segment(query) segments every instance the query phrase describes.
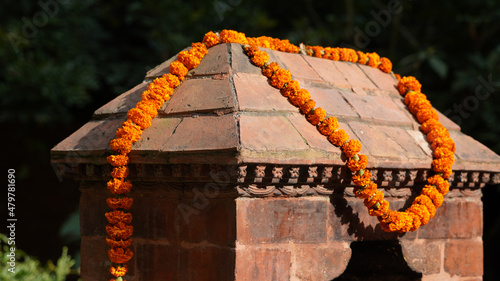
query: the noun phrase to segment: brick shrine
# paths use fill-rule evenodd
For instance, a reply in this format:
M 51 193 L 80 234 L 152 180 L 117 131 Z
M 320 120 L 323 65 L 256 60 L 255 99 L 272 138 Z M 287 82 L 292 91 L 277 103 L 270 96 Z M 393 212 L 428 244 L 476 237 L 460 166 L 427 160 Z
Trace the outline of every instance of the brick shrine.
M 354 197 L 349 172 L 341 158 L 340 149 L 330 144 L 277 90 L 270 86 L 258 68 L 251 64 L 239 44 L 222 44 L 211 48 L 201 63 L 175 91 L 138 142 L 134 144 L 130 163 L 134 214 L 133 256 L 126 280 L 347 280 L 482 280 L 483 262 L 481 188 L 488 184 L 500 184 L 500 157 L 483 145 L 460 132 L 460 128 L 440 113 L 440 120 L 449 131 L 457 147 L 450 191 L 433 219 L 417 231 L 405 234 L 384 233 L 375 217 L 370 217 L 361 200 Z M 270 60 L 291 71 L 293 76 L 329 114 L 338 118 L 342 129 L 363 144 L 362 153 L 368 156 L 372 179 L 384 192 L 393 210 L 406 208 L 420 191 L 431 168 L 432 152 L 418 124 L 406 109 L 395 87 L 397 80 L 391 75 L 366 66 L 268 50 Z M 52 161 L 61 176 L 76 179 L 81 191 L 80 212 L 82 241 L 81 254 L 83 280 L 109 280 L 104 212 L 110 211 L 105 202 L 110 193 L 105 187 L 111 168 L 104 157 L 110 154 L 109 142 L 150 81 L 166 72 L 174 57 L 147 73 L 145 81 L 96 110 L 92 120 L 52 149 Z

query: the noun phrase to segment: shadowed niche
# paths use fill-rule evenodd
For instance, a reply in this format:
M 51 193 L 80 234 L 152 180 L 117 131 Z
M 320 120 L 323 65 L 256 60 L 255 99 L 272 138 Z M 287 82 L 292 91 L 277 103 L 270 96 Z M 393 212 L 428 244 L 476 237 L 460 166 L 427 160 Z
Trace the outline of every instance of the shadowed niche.
M 341 225 L 347 225 L 347 233 L 358 241 L 351 242 L 351 258 L 344 272 L 338 277 L 330 281 L 382 280 L 403 281 L 410 281 L 421 280 L 422 274 L 412 270 L 407 263 L 403 255 L 399 239 L 406 234 L 392 233 L 388 233 L 382 230 L 378 223 L 375 227 L 372 225 L 366 225 L 346 199 L 344 195 L 345 187 L 339 185 L 335 190 L 330 199 L 330 201 L 334 208 L 335 215 L 341 219 Z M 404 205 L 402 209 L 406 209 L 411 203 L 417 192 L 413 192 Z M 360 202 L 355 204 L 362 205 L 362 199 Z
M 352 253 L 351 258 L 347 267 L 343 274 L 330 281 L 346 281 L 369 280 L 415 281 L 421 280 L 422 274 L 414 271 L 408 266 L 403 256 L 401 246 L 397 240 L 380 240 L 378 241 L 356 241 L 351 243 L 351 247 Z

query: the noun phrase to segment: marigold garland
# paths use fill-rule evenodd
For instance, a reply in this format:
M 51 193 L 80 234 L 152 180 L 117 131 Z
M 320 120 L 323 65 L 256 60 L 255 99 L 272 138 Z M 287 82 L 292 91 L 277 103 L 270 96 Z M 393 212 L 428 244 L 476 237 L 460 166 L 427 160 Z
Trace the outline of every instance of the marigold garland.
M 128 268 L 125 264 L 132 258 L 133 254 L 129 248 L 132 242 L 132 214 L 127 212 L 133 205 L 133 198 L 127 196 L 133 186 L 127 179 L 130 172 L 127 166 L 132 145 L 140 139 L 143 130 L 147 129 L 163 104 L 167 101 L 189 72 L 200 64 L 202 58 L 208 53 L 208 49 L 221 43 L 238 43 L 246 45 L 245 52 L 249 57 L 251 62 L 262 70 L 262 74 L 268 78 L 271 85 L 279 90 L 293 105 L 297 106 L 311 124 L 334 145 L 340 147 L 348 159 L 346 165 L 353 173 L 352 180 L 355 184 L 354 192 L 356 196 L 363 199 L 370 215 L 378 217 L 383 230 L 391 232 L 400 232 L 413 231 L 426 224 L 435 213 L 437 208 L 442 205 L 443 197 L 449 190 L 449 184 L 446 179 L 451 175 L 451 168 L 454 161 L 455 144 L 451 139 L 447 130 L 439 123 L 437 113 L 421 91 L 421 84 L 413 77 L 402 77 L 395 74 L 399 82 L 397 87 L 410 111 L 418 120 L 432 147 L 434 159 L 431 165 L 436 174 L 427 179 L 427 183 L 420 194 L 405 212 L 391 211 L 382 191 L 377 190 L 377 185 L 371 181 L 371 172 L 366 169 L 368 158 L 360 153 L 362 143 L 353 139 L 349 140 L 348 134 L 338 126 L 338 120 L 334 117 L 328 116 L 325 110 L 318 106 L 306 89 L 300 88 L 299 82 L 292 80 L 290 71 L 281 68 L 276 62 L 269 62 L 269 54 L 258 47 L 291 53 L 301 52 L 312 56 L 337 61 L 344 61 L 366 65 L 388 73 L 392 72 L 392 64 L 390 60 L 375 53 L 365 53 L 347 48 L 336 48 L 316 46 L 295 46 L 288 41 L 264 36 L 253 38 L 247 37 L 242 33 L 232 30 L 223 30 L 219 34 L 209 31 L 204 37 L 201 43 L 193 43 L 190 49 L 179 53 L 176 60 L 170 64 L 169 73 L 152 81 L 141 95 L 141 101 L 127 113 L 127 119 L 116 132 L 116 138 L 110 141 L 110 148 L 119 154 L 107 156 L 108 162 L 114 167 L 107 187 L 114 196 L 107 199 L 107 204 L 113 211 L 106 213 L 106 217 L 109 223 L 106 229 L 108 236 L 105 241 L 110 247 L 108 255 L 113 264 L 109 270 L 116 280 L 123 280 L 122 276 L 126 275 Z
M 219 43 L 218 37 L 213 33 L 208 33 L 202 43 L 193 43 L 190 49 L 179 53 L 176 60 L 170 64 L 169 73 L 153 80 L 142 94 L 141 99 L 134 108 L 130 109 L 127 114 L 127 119 L 116 132 L 116 138 L 110 141 L 110 148 L 118 154 L 107 156 L 108 163 L 114 167 L 111 173 L 112 178 L 107 184 L 107 188 L 114 196 L 107 199 L 108 206 L 113 210 L 104 214 L 109 223 L 106 227 L 107 237 L 106 242 L 110 247 L 108 254 L 110 260 L 113 264 L 108 271 L 116 278 L 111 280 L 125 280 L 121 277 L 127 274 L 128 268 L 125 264 L 132 258 L 133 253 L 129 248 L 132 242 L 133 227 L 131 224 L 133 216 L 128 212 L 133 204 L 133 198 L 127 196 L 132 187 L 132 183 L 126 179 L 130 173 L 128 166 L 129 160 L 128 155 L 132 149 L 132 145 L 140 139 L 143 130 L 151 126 L 152 119 L 156 117 L 158 111 L 173 93 L 174 89 L 180 85 L 187 75 L 189 70 L 194 68 L 200 63 L 202 58 L 208 53 L 207 46 L 213 46 Z
M 307 90 L 300 88 L 299 83 L 293 80 L 282 80 L 281 75 L 286 72 L 277 63 L 268 61 L 269 56 L 264 55 L 263 51 L 259 51 L 258 47 L 264 47 L 276 50 L 267 44 L 247 40 L 251 45 L 244 48 L 252 63 L 261 68 L 263 74 L 270 79 L 270 84 L 281 91 L 282 95 L 288 98 L 293 105 L 297 106 L 311 124 L 317 126 L 319 132 L 327 137 L 332 144 L 341 148 L 348 159 L 347 165 L 353 173 L 352 180 L 356 186 L 354 191 L 356 196 L 364 199 L 370 215 L 378 217 L 383 230 L 393 232 L 402 232 L 413 231 L 426 224 L 435 213 L 437 208 L 442 205 L 443 196 L 450 189 L 446 180 L 452 173 L 451 169 L 454 159 L 455 146 L 447 130 L 438 120 L 438 115 L 425 96 L 421 91 L 421 85 L 415 77 L 401 77 L 397 74 L 398 82 L 397 87 L 410 111 L 416 118 L 433 149 L 433 156 L 432 169 L 436 174 L 428 179 L 427 184 L 409 208 L 403 212 L 397 212 L 389 210 L 389 203 L 385 200 L 382 192 L 377 190 L 377 185 L 371 181 L 371 173 L 366 169 L 367 157 L 359 153 L 361 149 L 361 142 L 349 138 L 348 134 L 336 125 L 337 120 L 333 117 L 327 117 L 325 111 L 321 107 L 315 108 L 316 104 Z M 392 64 L 389 59 L 381 57 L 375 53 L 365 53 L 346 48 L 324 48 L 320 46 L 301 46 L 302 52 L 308 55 L 327 59 L 358 63 L 367 65 L 388 73 L 392 72 Z

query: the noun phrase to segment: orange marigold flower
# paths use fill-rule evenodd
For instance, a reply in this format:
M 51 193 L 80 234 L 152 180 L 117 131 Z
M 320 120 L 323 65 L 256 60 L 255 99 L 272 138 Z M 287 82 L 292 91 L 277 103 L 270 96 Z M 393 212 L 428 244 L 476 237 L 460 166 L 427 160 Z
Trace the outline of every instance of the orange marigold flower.
M 114 239 L 115 240 L 125 240 L 132 236 L 133 232 L 133 226 L 129 225 L 130 224 L 123 223 L 119 222 L 121 223 L 113 224 L 108 224 L 106 227 L 106 231 L 110 238 Z
M 271 62 L 267 67 L 263 67 L 262 70 L 263 75 L 264 75 L 269 78 L 271 78 L 271 77 L 274 73 L 280 69 L 281 69 L 277 62 Z
M 346 155 L 349 158 L 353 157 L 355 154 L 359 153 L 361 149 L 361 145 L 360 141 L 353 139 L 351 139 L 342 147 L 343 151 Z
M 438 120 L 439 117 L 437 113 L 434 109 L 430 108 L 432 109 L 423 109 L 418 111 L 416 115 L 417 118 L 419 123 L 421 124 L 430 119 L 434 119 Z
M 233 43 L 248 44 L 248 40 L 246 38 L 245 34 L 232 30 L 222 30 L 219 35 L 220 40 L 225 43 Z
M 121 223 L 130 224 L 132 220 L 132 214 L 130 213 L 126 213 L 122 211 L 114 210 L 115 211 L 105 213 L 105 216 L 110 224 L 117 224 L 121 222 Z
M 113 209 L 118 209 L 129 210 L 133 204 L 133 198 L 127 197 L 124 197 L 120 198 L 108 198 L 106 201 L 109 207 Z
M 151 126 L 151 123 L 152 117 L 146 113 L 145 113 L 141 110 L 137 108 L 133 108 L 129 110 L 127 114 L 127 118 L 129 119 L 139 126 L 143 130 Z
M 368 157 L 366 155 L 362 154 L 357 154 L 350 158 L 347 164 L 348 168 L 353 172 L 359 171 L 360 170 L 365 169 L 368 161 Z
M 388 212 L 389 208 L 389 202 L 385 200 L 381 200 L 383 201 L 378 202 L 378 204 L 374 204 L 371 208 L 368 209 L 370 217 L 371 216 L 380 216 Z
M 157 103 L 151 100 L 141 100 L 136 104 L 136 108 L 140 109 L 143 112 L 149 116 L 150 116 L 152 120 L 157 115 L 159 107 L 158 106 L 159 103 Z
M 131 246 L 132 242 L 132 240 L 131 238 L 124 240 L 115 240 L 111 238 L 107 237 L 106 238 L 106 242 L 109 247 L 114 248 L 119 247 L 123 248 L 127 248 Z
M 354 192 L 355 196 L 360 198 L 363 199 L 364 199 L 368 198 L 377 191 L 377 184 L 371 182 L 366 186 L 358 186 L 354 187 Z
M 443 178 L 446 179 L 450 177 L 452 172 L 451 168 L 453 164 L 454 160 L 454 156 L 453 156 L 449 158 L 443 158 L 435 159 L 432 161 L 432 165 L 433 171 L 434 171 L 438 173 L 442 173 Z
M 341 128 L 340 130 L 333 132 L 328 138 L 329 141 L 334 145 L 339 147 L 343 145 L 349 138 L 348 134 L 343 130 Z
M 358 171 L 358 173 L 352 176 L 352 180 L 356 186 L 365 186 L 370 184 L 371 182 L 371 174 L 369 170 L 363 170 L 362 169 L 363 173 L 361 176 Z
M 130 140 L 121 138 L 117 138 L 110 141 L 110 145 L 111 149 L 123 155 L 125 155 L 127 154 L 131 151 L 132 147 L 132 141 Z
M 389 218 L 385 221 L 387 229 L 391 232 L 399 232 L 402 228 L 406 226 L 407 224 L 408 219 L 410 219 L 408 215 L 403 212 L 390 212 L 390 214 Z
M 406 76 L 400 79 L 398 84 L 397 87 L 401 95 L 406 95 L 407 91 L 421 91 L 421 85 L 417 79 L 415 77 L 411 76 L 406 77 Z
M 427 133 L 426 137 L 428 141 L 432 143 L 435 139 L 439 138 L 443 138 L 450 137 L 450 135 L 447 129 L 443 127 L 444 126 L 438 127 L 436 126 L 433 130 Z
M 449 190 L 449 182 L 439 175 L 435 175 L 433 176 L 428 178 L 427 181 L 429 184 L 435 186 L 438 191 L 443 195 L 447 194 L 447 193 Z
M 112 180 L 108 181 L 107 186 L 108 190 L 112 193 L 115 194 L 122 194 L 130 192 L 132 185 L 130 181 L 128 180 L 125 181 L 120 179 L 114 178 Z
M 128 167 L 126 166 L 121 166 L 117 167 L 114 167 L 111 173 L 111 175 L 113 178 L 124 179 L 124 178 L 129 177 L 128 176 L 130 172 Z
M 386 73 L 390 73 L 392 70 L 392 62 L 388 59 L 384 57 L 383 56 L 380 60 L 380 65 L 379 63 L 378 69 Z
M 260 52 L 260 51 L 259 47 L 256 44 L 252 43 L 248 46 L 244 47 L 244 50 L 247 55 L 251 57 L 255 55 L 256 53 Z
M 358 57 L 356 51 L 352 49 L 348 48 L 339 48 L 339 60 L 341 61 L 352 62 L 356 62 L 358 61 Z
M 107 159 L 108 163 L 115 167 L 120 166 L 124 166 L 128 164 L 129 160 L 128 156 L 122 155 L 111 155 L 107 157 Z
M 192 43 L 191 48 L 189 51 L 191 51 L 195 53 L 199 56 L 200 59 L 204 57 L 208 52 L 207 46 L 204 44 L 200 42 L 194 42 L 196 43 Z
M 334 131 L 338 129 L 339 126 L 337 118 L 333 117 L 329 117 L 325 119 L 317 126 L 317 127 L 321 134 L 327 136 L 331 135 Z
M 434 150 L 433 154 L 434 158 L 438 159 L 441 158 L 449 158 L 454 157 L 454 154 L 449 148 L 445 147 L 438 147 Z
M 418 113 L 419 112 L 423 110 L 432 110 L 432 106 L 430 102 L 425 98 L 421 98 L 423 99 L 416 99 L 409 104 L 408 107 L 409 110 L 412 114 L 417 115 Z
M 404 222 L 404 224 L 398 232 L 402 233 L 410 231 L 414 228 L 414 226 L 416 215 L 412 213 L 404 212 L 400 212 L 402 215 Z
M 123 123 L 121 128 L 117 130 L 116 134 L 117 138 L 121 138 L 130 140 L 133 143 L 140 139 L 142 132 L 141 128 L 130 120 L 127 120 Z
M 296 106 L 300 106 L 310 99 L 311 97 L 310 93 L 305 89 L 300 89 L 294 93 L 289 95 L 289 99 L 292 104 Z M 326 113 L 325 111 L 325 115 L 326 117 Z
M 304 103 L 305 104 L 300 105 L 300 109 L 303 114 L 307 114 L 311 112 L 311 110 L 313 110 L 316 105 L 316 102 L 314 100 L 310 99 L 309 100 Z
M 420 217 L 416 215 L 417 214 L 410 212 L 406 212 L 409 214 L 413 221 L 412 222 L 412 227 L 408 230 L 410 231 L 414 231 L 418 229 L 421 225 L 421 221 Z
M 127 272 L 128 271 L 128 267 L 125 265 L 115 267 L 113 266 L 110 267 L 109 271 L 113 276 L 118 277 L 124 276 Z
M 384 194 L 382 191 L 378 190 L 375 192 L 370 196 L 364 200 L 364 205 L 369 209 L 371 208 L 377 203 L 381 204 L 382 201 L 386 201 L 384 199 Z
M 209 48 L 216 45 L 220 43 L 219 38 L 216 33 L 215 33 L 211 31 L 207 33 L 206 33 L 202 41 L 204 43 L 205 43 L 208 48 Z
M 109 257 L 111 262 L 118 264 L 122 264 L 126 263 L 132 258 L 133 254 L 133 253 L 130 249 L 126 248 L 112 248 L 108 251 L 108 255 Z
M 291 80 L 287 85 L 287 86 L 280 91 L 283 96 L 288 97 L 289 97 L 294 94 L 300 89 L 299 82 L 295 80 Z
M 161 78 L 165 80 L 166 84 L 171 88 L 174 89 L 180 85 L 180 81 L 178 77 L 177 76 L 170 73 L 166 74 L 164 74 Z
M 436 211 L 436 207 L 433 203 L 431 199 L 427 196 L 423 194 L 417 196 L 414 201 L 413 204 L 422 205 L 426 207 L 429 213 L 430 217 L 430 218 L 434 217 Z
M 314 109 L 308 114 L 306 116 L 307 119 L 311 124 L 316 126 L 317 125 L 322 121 L 323 121 L 326 116 L 326 112 L 323 108 L 319 107 Z
M 401 80 L 401 76 L 398 74 L 394 74 L 395 78 L 399 81 L 398 82 Z
M 422 190 L 421 194 L 425 195 L 431 199 L 435 207 L 438 208 L 442 205 L 444 199 L 443 196 L 437 189 L 430 185 L 426 185 Z
M 308 47 L 308 48 L 313 51 L 312 55 L 313 57 L 317 57 L 319 58 L 323 56 L 324 52 L 323 47 L 319 46 L 312 46 Z
M 404 101 L 405 105 L 409 106 L 411 104 L 417 101 L 418 100 L 427 100 L 427 96 L 419 91 L 411 91 L 413 92 L 408 92 L 404 97 Z
M 368 62 L 366 64 L 371 67 L 376 68 L 379 66 L 380 62 L 380 56 L 376 53 L 369 53 L 365 54 L 368 56 Z
M 434 150 L 438 147 L 445 147 L 449 149 L 450 151 L 455 152 L 455 144 L 453 140 L 449 137 L 440 137 L 442 138 L 438 138 L 434 139 L 431 145 L 432 149 Z
M 355 52 L 357 53 L 358 59 L 357 63 L 364 65 L 366 64 L 368 60 L 368 56 L 364 53 L 360 51 Z
M 443 126 L 438 120 L 434 119 L 430 119 L 423 123 L 422 123 L 420 127 L 422 131 L 426 134 L 433 130 L 437 128 L 443 128 Z
M 252 59 L 250 59 L 253 64 L 259 67 L 263 67 L 269 60 L 269 53 L 260 51 L 250 58 Z
M 190 70 L 194 68 L 199 65 L 201 61 L 199 57 L 194 54 L 193 52 L 186 51 L 182 51 L 178 53 L 177 60 L 187 67 L 188 70 Z
M 290 82 L 291 80 L 291 76 L 290 71 L 282 69 L 279 69 L 272 75 L 271 80 L 271 85 L 276 88 L 278 89 L 282 89 L 285 85 L 285 84 Z
M 413 213 L 419 218 L 420 224 L 420 225 L 424 225 L 427 224 L 431 217 L 429 211 L 425 205 L 416 204 L 412 204 L 407 210 L 407 212 L 412 213 Z
M 188 70 L 186 66 L 180 62 L 176 60 L 171 63 L 169 68 L 169 72 L 174 75 L 178 76 L 180 80 L 184 80 L 184 79 L 188 72 Z

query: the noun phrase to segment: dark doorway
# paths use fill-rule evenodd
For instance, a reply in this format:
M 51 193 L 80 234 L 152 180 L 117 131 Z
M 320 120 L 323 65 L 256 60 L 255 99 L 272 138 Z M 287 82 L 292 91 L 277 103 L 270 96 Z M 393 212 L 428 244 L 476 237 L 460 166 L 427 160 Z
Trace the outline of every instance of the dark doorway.
M 351 243 L 352 255 L 348 265 L 343 274 L 331 281 L 385 280 L 398 281 L 412 281 L 421 280 L 422 274 L 414 271 L 408 266 L 404 258 L 399 241 L 395 240 L 379 240 L 377 241 L 357 241 Z

